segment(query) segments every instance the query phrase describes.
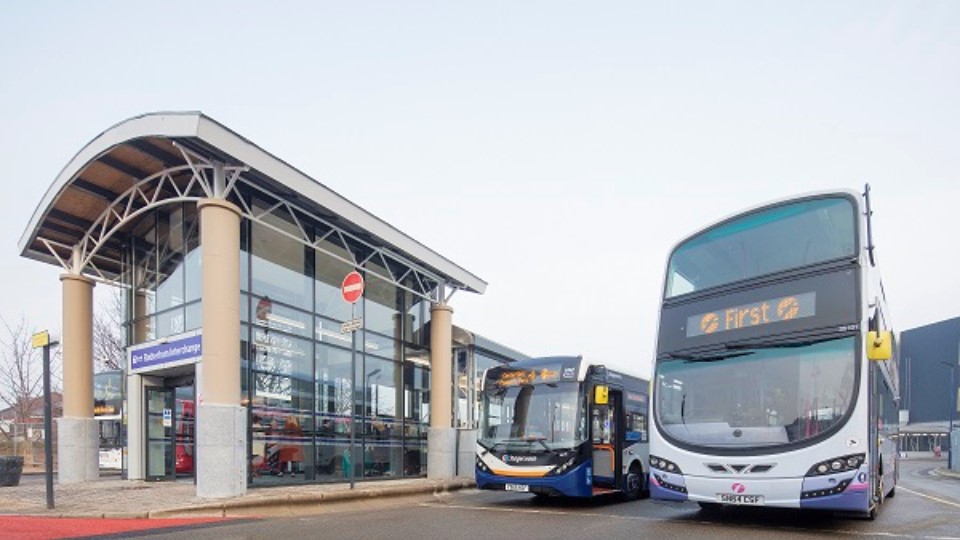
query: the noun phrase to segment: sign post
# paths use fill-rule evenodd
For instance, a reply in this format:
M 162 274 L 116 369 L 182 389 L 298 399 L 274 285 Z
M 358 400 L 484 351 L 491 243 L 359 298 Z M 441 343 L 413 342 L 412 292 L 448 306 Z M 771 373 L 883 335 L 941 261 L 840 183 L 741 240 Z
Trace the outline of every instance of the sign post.
M 57 340 L 52 340 L 48 331 L 43 331 L 32 335 L 32 348 L 43 348 L 43 377 L 44 399 L 44 439 L 46 494 L 46 509 L 54 509 L 53 474 L 52 449 L 52 415 L 50 357 L 50 348 L 58 344 Z
M 363 320 L 355 315 L 356 302 L 361 298 L 364 290 L 364 282 L 363 277 L 358 271 L 352 271 L 345 276 L 341 286 L 341 293 L 345 302 L 351 304 L 351 320 L 341 324 L 341 334 L 351 333 L 351 392 L 352 396 L 351 403 L 351 412 L 350 446 L 347 454 L 348 458 L 348 473 L 350 485 L 350 489 L 354 489 L 355 479 L 355 466 L 353 453 L 355 448 L 356 418 L 357 401 L 355 388 L 356 376 L 356 330 L 362 328 Z

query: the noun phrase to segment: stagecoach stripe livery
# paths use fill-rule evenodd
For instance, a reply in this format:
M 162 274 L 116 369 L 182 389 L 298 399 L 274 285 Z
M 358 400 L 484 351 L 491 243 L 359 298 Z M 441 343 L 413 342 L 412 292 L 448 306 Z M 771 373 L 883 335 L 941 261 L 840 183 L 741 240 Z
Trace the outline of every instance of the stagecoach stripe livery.
M 785 199 L 740 213 L 684 239 L 672 250 L 667 263 L 658 330 L 651 408 L 653 417 L 649 460 L 651 497 L 662 500 L 695 501 L 708 510 L 724 505 L 750 505 L 835 510 L 874 517 L 885 497 L 893 496 L 897 475 L 898 376 L 896 338 L 876 262 L 871 226 L 869 185 L 862 194 L 850 191 L 826 192 Z
M 648 491 L 645 462 L 648 454 L 648 432 L 649 382 L 587 362 L 579 357 L 548 357 L 525 360 L 486 370 L 483 379 L 481 416 L 476 455 L 476 478 L 479 489 L 525 492 L 549 496 L 589 497 L 600 494 L 619 492 L 636 499 Z

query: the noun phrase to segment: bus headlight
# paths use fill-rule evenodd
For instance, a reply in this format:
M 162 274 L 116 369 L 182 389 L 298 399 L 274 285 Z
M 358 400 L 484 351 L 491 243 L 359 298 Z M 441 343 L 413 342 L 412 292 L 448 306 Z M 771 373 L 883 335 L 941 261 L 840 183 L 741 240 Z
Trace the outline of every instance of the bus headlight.
M 477 456 L 476 459 L 476 467 L 481 471 L 489 473 L 490 471 L 489 467 L 485 464 L 479 456 Z
M 853 454 L 834 458 L 814 464 L 808 471 L 806 476 L 818 476 L 845 472 L 858 469 L 864 463 L 866 458 L 866 454 Z
M 552 475 L 558 475 L 562 474 L 574 465 L 577 460 L 578 455 L 574 455 L 571 457 L 562 464 L 554 469 L 549 473 Z
M 649 460 L 651 468 L 675 474 L 682 474 L 681 468 L 674 463 L 668 460 L 655 456 L 651 455 Z

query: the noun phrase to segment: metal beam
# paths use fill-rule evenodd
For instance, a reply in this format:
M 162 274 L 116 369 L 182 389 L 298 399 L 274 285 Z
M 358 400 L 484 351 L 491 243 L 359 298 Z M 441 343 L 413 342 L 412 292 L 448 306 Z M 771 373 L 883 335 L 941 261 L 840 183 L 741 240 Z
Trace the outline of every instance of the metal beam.
M 127 164 L 108 155 L 104 155 L 96 160 L 107 166 L 132 177 L 135 181 L 149 176 L 150 174 L 136 167 Z
M 108 202 L 113 202 L 120 194 L 92 183 L 82 178 L 76 178 L 70 185 L 70 186 L 102 199 Z
M 48 217 L 58 220 L 85 230 L 90 228 L 93 224 L 93 222 L 84 219 L 67 213 L 55 208 L 53 208 L 48 211 Z

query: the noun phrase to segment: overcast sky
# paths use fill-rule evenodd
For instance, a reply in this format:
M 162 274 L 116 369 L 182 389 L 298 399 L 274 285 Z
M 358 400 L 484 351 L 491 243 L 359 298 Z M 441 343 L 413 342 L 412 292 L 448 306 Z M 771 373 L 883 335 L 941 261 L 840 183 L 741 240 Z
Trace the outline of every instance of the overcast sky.
M 960 2 L 559 2 L 538 2 L 44 2 L 4 2 L 0 8 L 0 205 L 0 315 L 9 320 L 24 315 L 36 328 L 60 329 L 61 302 L 57 268 L 20 258 L 17 243 L 42 195 L 68 160 L 101 131 L 131 116 L 158 110 L 200 110 L 490 283 L 486 295 L 455 294 L 454 323 L 529 354 L 579 354 L 621 368 L 649 375 L 662 276 L 668 251 L 680 238 L 730 213 L 774 198 L 828 188 L 873 188 L 878 255 L 896 325 L 902 330 L 960 315 L 956 208 L 960 183 Z

